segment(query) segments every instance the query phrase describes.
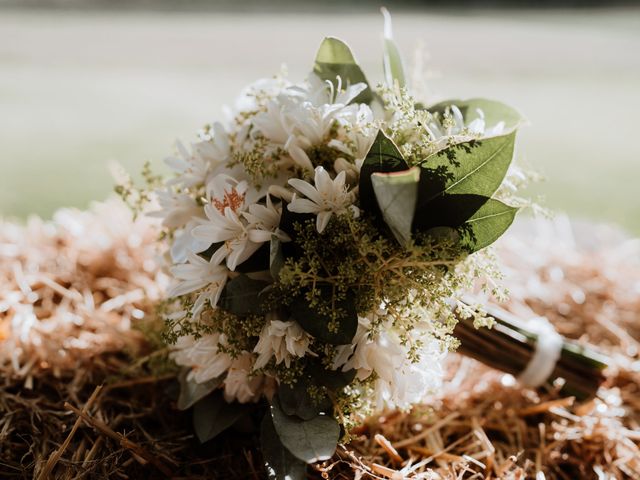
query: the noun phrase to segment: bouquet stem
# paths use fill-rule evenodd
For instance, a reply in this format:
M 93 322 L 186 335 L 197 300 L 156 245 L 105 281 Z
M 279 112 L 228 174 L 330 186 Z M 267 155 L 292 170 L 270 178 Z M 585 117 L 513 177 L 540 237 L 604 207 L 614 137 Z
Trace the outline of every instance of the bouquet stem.
M 525 369 L 534 355 L 539 334 L 533 332 L 525 323 L 511 313 L 494 306 L 488 306 L 483 309 L 496 321 L 491 328 L 474 328 L 473 318 L 460 318 L 453 334 L 462 342 L 457 352 L 475 359 L 493 368 L 510 374 L 517 378 Z M 564 382 L 562 388 L 564 392 L 580 399 L 592 398 L 605 378 L 603 371 L 610 363 L 607 357 L 595 351 L 570 340 L 563 338 L 560 355 L 551 374 L 547 380 L 547 384 L 555 384 L 560 378 Z

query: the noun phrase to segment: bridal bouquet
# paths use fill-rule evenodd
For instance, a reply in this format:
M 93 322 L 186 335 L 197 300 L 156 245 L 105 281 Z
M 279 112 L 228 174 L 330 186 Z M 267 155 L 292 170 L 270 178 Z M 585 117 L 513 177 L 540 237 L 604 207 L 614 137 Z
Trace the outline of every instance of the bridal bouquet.
M 397 49 L 387 31 L 384 52 L 385 85 L 371 86 L 347 45 L 335 38 L 326 38 L 320 46 L 312 71 L 303 83 L 293 83 L 282 76 L 256 82 L 243 91 L 225 122 L 206 125 L 190 148 L 178 143 L 176 156 L 167 159 L 175 174 L 158 194 L 169 265 L 175 283 L 161 309 L 168 323 L 166 338 L 173 346 L 173 359 L 184 368 L 179 408 L 194 408 L 194 427 L 201 441 L 209 440 L 247 413 L 256 416 L 264 404 L 261 431 L 265 461 L 271 478 L 301 478 L 308 463 L 329 459 L 350 428 L 367 415 L 385 408 L 406 409 L 440 386 L 442 356 L 458 342 L 452 334 L 459 315 L 473 316 L 477 324 L 486 319 L 481 312 L 460 301 L 462 293 L 480 285 L 493 289 L 494 263 L 485 248 L 503 234 L 514 220 L 518 172 L 510 168 L 521 115 L 503 103 L 482 99 L 447 101 L 433 105 L 420 104 L 411 96 Z

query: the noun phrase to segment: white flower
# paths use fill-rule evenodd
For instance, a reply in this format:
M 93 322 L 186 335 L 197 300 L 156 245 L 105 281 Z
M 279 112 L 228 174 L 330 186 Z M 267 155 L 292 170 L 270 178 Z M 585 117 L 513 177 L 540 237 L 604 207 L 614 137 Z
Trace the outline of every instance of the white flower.
M 197 383 L 203 383 L 215 378 L 219 377 L 229 369 L 233 361 L 231 356 L 220 351 L 220 344 L 224 345 L 226 341 L 224 334 L 215 333 L 202 336 L 196 341 L 193 336 L 188 336 L 180 337 L 175 346 L 176 350 L 171 355 L 175 362 L 180 365 L 192 368 L 187 377 L 188 380 L 192 380 Z
M 343 371 L 356 369 L 358 379 L 363 380 L 375 373 L 377 378 L 374 382 L 375 406 L 378 411 L 386 407 L 403 409 L 421 401 L 427 394 L 436 390 L 441 384 L 443 376 L 441 365 L 444 354 L 441 350 L 439 341 L 432 337 L 424 330 L 417 326 L 406 339 L 401 338 L 390 317 L 376 329 L 376 333 L 370 332 L 371 322 L 370 318 L 359 318 L 359 326 L 352 345 L 344 346 L 339 348 L 333 363 L 334 368 L 342 367 Z M 409 349 L 411 344 L 418 345 L 416 352 L 418 360 L 412 362 Z M 384 312 L 378 312 L 372 315 L 378 315 Z
M 484 113 L 481 109 L 477 109 L 478 118 L 466 124 L 461 111 L 457 106 L 451 105 L 446 116 L 446 121 L 435 118 L 425 126 L 433 140 L 437 140 L 448 137 L 455 136 L 477 136 L 488 137 L 503 134 L 505 123 L 502 121 L 487 129 L 485 122 Z
M 231 142 L 228 135 L 223 126 L 220 122 L 215 122 L 212 127 L 211 131 L 203 135 L 204 139 L 197 143 L 193 144 L 193 150 L 213 168 L 226 162 L 230 159 L 231 153 Z
M 224 397 L 227 402 L 237 401 L 243 403 L 256 402 L 260 398 L 265 380 L 265 376 L 258 374 L 252 374 L 254 359 L 254 355 L 246 352 L 234 359 L 229 369 L 224 382 Z
M 194 153 L 190 153 L 181 142 L 177 142 L 176 145 L 178 156 L 172 156 L 165 158 L 165 163 L 172 169 L 178 173 L 178 176 L 166 183 L 169 185 L 181 184 L 186 188 L 190 188 L 204 183 L 210 167 L 210 164 L 197 153 L 194 147 Z
M 162 218 L 164 226 L 170 228 L 180 228 L 194 218 L 202 217 L 202 210 L 191 196 L 185 193 L 176 193 L 168 189 L 162 190 L 156 192 L 161 209 L 148 214 L 149 216 Z
M 206 241 L 200 240 L 193 237 L 192 232 L 193 228 L 200 224 L 195 220 L 191 220 L 181 229 L 175 231 L 173 240 L 171 245 L 170 252 L 171 260 L 175 263 L 183 263 L 187 261 L 187 257 L 189 253 L 201 252 L 207 249 L 209 245 Z
M 374 140 L 378 130 L 374 122 L 373 113 L 370 107 L 365 104 L 354 104 L 347 107 L 344 111 L 339 120 L 340 126 L 338 129 L 337 138 L 332 139 L 327 145 L 346 154 L 354 158 L 357 162 L 364 159 L 369 151 Z
M 260 244 L 250 240 L 248 227 L 243 220 L 242 214 L 245 207 L 248 186 L 246 182 L 237 182 L 227 175 L 218 175 L 207 187 L 211 196 L 210 203 L 205 205 L 204 209 L 207 219 L 193 229 L 192 235 L 197 239 L 202 241 L 208 247 L 215 243 L 225 243 L 220 249 L 226 258 L 227 265 L 231 270 L 235 270 L 236 266 L 246 260 L 259 248 Z
M 350 211 L 356 216 L 360 213 L 353 204 L 353 195 L 348 192 L 345 183 L 346 175 L 343 170 L 333 180 L 323 167 L 319 166 L 315 170 L 314 186 L 301 179 L 290 179 L 288 183 L 308 198 L 298 198 L 294 195 L 292 202 L 288 206 L 289 211 L 299 213 L 313 213 L 317 215 L 316 227 L 319 234 L 324 230 L 333 214 L 342 214 Z
M 174 265 L 170 270 L 172 274 L 177 281 L 169 292 L 169 297 L 175 297 L 187 294 L 201 289 L 207 287 L 201 295 L 202 300 L 209 300 L 212 306 L 216 305 L 227 279 L 228 274 L 228 270 L 226 266 L 219 264 L 224 258 L 224 253 L 219 249 L 214 253 L 209 261 L 193 253 L 188 253 L 187 257 L 188 263 Z
M 263 368 L 268 363 L 271 358 L 275 356 L 276 364 L 285 363 L 286 367 L 290 367 L 291 357 L 302 357 L 309 352 L 310 336 L 300 327 L 298 323 L 291 321 L 282 321 L 275 319 L 273 314 L 267 315 L 267 323 L 263 328 L 260 334 L 259 340 L 254 349 L 258 356 L 254 368 L 257 369 Z

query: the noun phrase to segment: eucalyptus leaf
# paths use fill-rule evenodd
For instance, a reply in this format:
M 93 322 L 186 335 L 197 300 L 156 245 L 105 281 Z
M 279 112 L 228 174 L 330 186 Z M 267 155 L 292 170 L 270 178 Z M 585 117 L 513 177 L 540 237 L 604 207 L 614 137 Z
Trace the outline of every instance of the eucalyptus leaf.
M 463 116 L 466 125 L 481 117 L 480 110 L 484 116 L 485 128 L 491 128 L 504 121 L 504 132 L 512 131 L 527 123 L 527 120 L 515 109 L 501 102 L 482 98 L 472 98 L 474 99 L 463 100 L 455 99 L 443 101 L 428 108 L 429 111 L 443 113 L 447 107 L 454 105 L 459 108 Z
M 371 175 L 371 179 L 378 206 L 386 223 L 399 243 L 406 247 L 411 239 L 412 224 L 416 207 L 418 195 L 418 188 L 420 177 L 420 167 L 414 167 L 406 171 L 391 173 L 376 172 Z
M 282 243 L 277 236 L 273 235 L 270 242 L 270 256 L 269 267 L 272 278 L 276 281 L 279 277 L 279 273 L 284 265 L 285 261 L 284 255 L 282 247 Z
M 304 378 L 299 378 L 294 384 L 290 385 L 283 383 L 278 387 L 278 397 L 280 401 L 280 405 L 284 413 L 288 415 L 294 415 L 304 420 L 309 420 L 315 417 L 321 413 L 328 413 L 332 408 L 332 403 L 329 397 L 325 394 L 320 394 L 319 398 L 312 397 L 309 392 L 310 382 Z
M 321 362 L 316 362 L 312 360 L 307 364 L 307 371 L 315 383 L 324 387 L 333 392 L 337 392 L 341 390 L 352 382 L 356 375 L 356 370 L 352 369 L 345 372 L 341 370 L 328 370 L 323 366 Z
M 500 186 L 505 176 L 513 158 L 515 139 L 515 131 L 506 135 L 489 138 L 478 141 L 474 140 L 453 145 L 423 161 L 420 182 L 420 190 L 417 210 L 423 210 L 431 208 L 430 203 L 439 197 L 448 194 L 470 194 L 491 197 Z
M 406 79 L 401 55 L 393 39 L 391 17 L 387 9 L 383 7 L 382 11 L 384 18 L 384 47 L 383 64 L 386 82 L 388 86 L 394 88 L 396 81 L 400 87 L 406 87 Z
M 260 293 L 271 283 L 261 280 L 256 280 L 251 278 L 244 274 L 242 274 L 227 282 L 219 300 L 218 305 L 223 309 L 234 314 L 241 316 L 265 313 L 263 301 L 260 297 Z
M 344 313 L 337 318 L 337 330 L 333 331 L 328 330 L 332 319 L 328 315 L 318 312 L 317 309 L 310 307 L 309 302 L 303 293 L 300 295 L 294 298 L 289 306 L 290 314 L 300 325 L 304 330 L 313 336 L 326 343 L 338 345 L 349 344 L 355 335 L 358 323 L 357 314 L 353 295 L 349 295 L 346 300 L 335 302 L 335 307 Z M 321 289 L 322 294 L 325 299 L 330 299 L 332 294 L 331 287 L 315 287 Z
M 236 402 L 232 403 L 227 403 L 224 398 L 222 392 L 218 391 L 202 399 L 195 404 L 193 414 L 193 423 L 196 434 L 201 443 L 203 443 L 213 438 L 223 431 L 227 429 L 250 410 L 251 406 L 240 404 Z
M 518 210 L 517 208 L 509 206 L 498 200 L 494 199 L 490 199 L 462 226 L 461 233 L 463 237 L 462 244 L 471 252 L 475 252 L 489 245 L 499 238 L 511 225 Z
M 260 436 L 262 452 L 264 459 L 267 475 L 270 480 L 303 480 L 307 478 L 306 473 L 306 468 L 307 464 L 290 453 L 281 442 L 275 429 L 272 418 L 269 411 L 265 416 L 261 424 L 261 431 Z
M 372 184 L 371 175 L 376 172 L 386 173 L 404 171 L 410 169 L 396 145 L 381 129 L 377 135 L 363 162 L 360 174 L 359 187 L 359 191 L 361 207 L 366 211 L 372 214 L 381 215 Z
M 180 388 L 180 392 L 177 404 L 178 409 L 185 410 L 189 408 L 216 389 L 222 382 L 222 378 L 219 377 L 203 383 L 197 383 L 186 378 L 190 370 L 188 369 L 183 369 L 178 377 Z
M 340 434 L 340 426 L 332 416 L 324 415 L 317 416 L 310 420 L 303 420 L 296 417 L 286 415 L 280 407 L 277 397 L 275 397 L 271 406 L 271 413 L 275 430 L 283 445 L 296 457 L 304 462 L 311 463 L 330 459 L 334 454 Z
M 370 103 L 373 97 L 369 85 L 363 72 L 357 63 L 351 51 L 347 45 L 339 39 L 332 37 L 326 37 L 321 44 L 317 53 L 314 66 L 314 72 L 320 79 L 329 81 L 333 84 L 335 89 L 339 87 L 337 77 L 341 78 L 343 88 L 349 85 L 353 85 L 357 83 L 363 83 L 367 84 L 367 88 L 358 95 L 353 101 L 357 103 Z

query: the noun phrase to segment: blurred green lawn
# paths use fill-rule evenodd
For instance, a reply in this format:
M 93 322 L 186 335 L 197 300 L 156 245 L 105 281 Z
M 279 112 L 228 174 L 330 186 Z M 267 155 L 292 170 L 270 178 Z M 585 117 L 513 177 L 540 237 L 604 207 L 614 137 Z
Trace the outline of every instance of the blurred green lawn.
M 284 61 L 293 79 L 301 79 L 309 69 L 318 44 L 324 35 L 337 35 L 349 43 L 372 78 L 379 80 L 381 19 L 376 11 L 356 15 L 203 13 L 65 13 L 0 11 L 0 216 L 50 215 L 58 206 L 86 206 L 90 200 L 105 198 L 113 188 L 106 162 L 114 159 L 136 172 L 147 159 L 159 166 L 176 138 L 189 140 L 198 127 L 221 116 L 221 105 L 230 103 L 241 87 L 254 79 L 276 73 Z M 420 41 L 430 56 L 428 67 L 434 75 L 429 80 L 430 92 L 439 98 L 483 96 L 500 99 L 518 107 L 532 122 L 521 134 L 519 154 L 548 178 L 545 183 L 534 188 L 532 195 L 544 194 L 548 207 L 578 216 L 617 222 L 637 234 L 640 230 L 640 148 L 638 118 L 640 107 L 640 10 L 486 13 L 475 15 L 410 12 L 394 14 L 396 38 L 409 59 Z

